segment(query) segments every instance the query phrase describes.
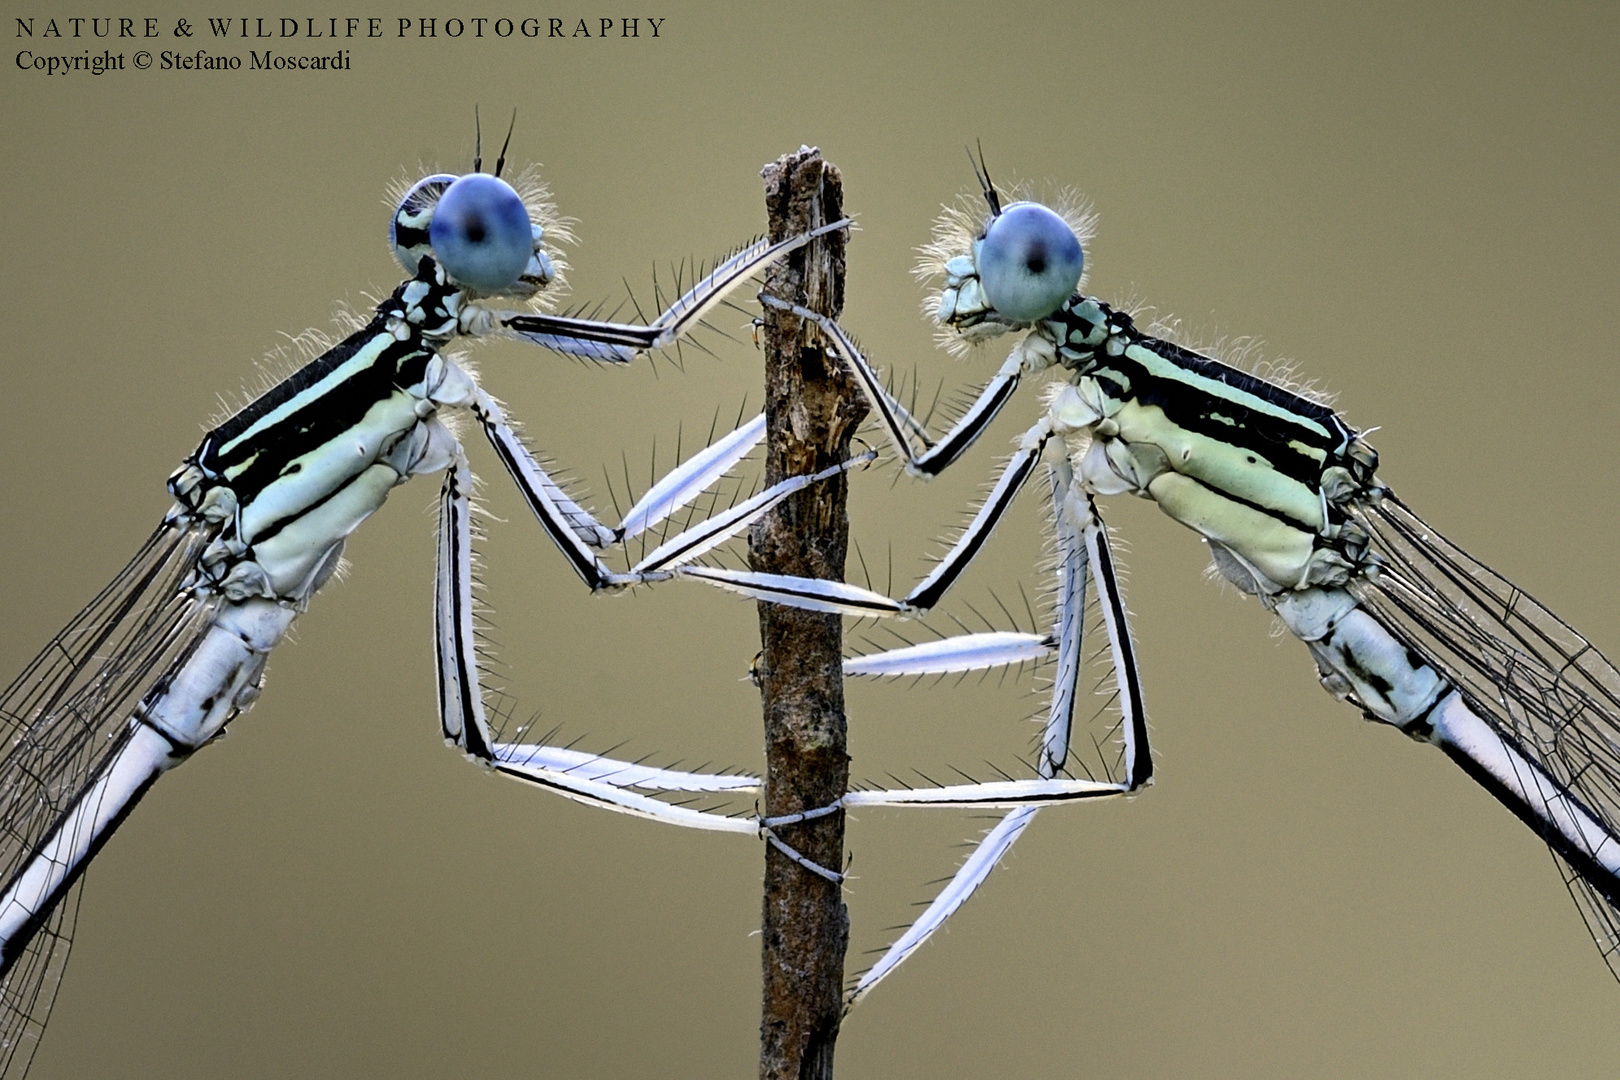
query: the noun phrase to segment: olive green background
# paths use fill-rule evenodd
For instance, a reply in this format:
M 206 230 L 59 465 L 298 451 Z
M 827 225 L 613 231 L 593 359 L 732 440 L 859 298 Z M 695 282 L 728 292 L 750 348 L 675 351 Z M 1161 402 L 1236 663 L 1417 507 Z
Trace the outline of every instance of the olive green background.
M 965 387 L 990 374 L 1002 345 L 960 362 L 935 349 L 909 269 L 940 205 L 972 184 L 962 146 L 980 138 L 996 175 L 1080 188 L 1102 216 L 1088 259 L 1094 294 L 1180 316 L 1191 344 L 1258 334 L 1266 358 L 1294 357 L 1383 452 L 1384 477 L 1430 520 L 1612 650 L 1620 648 L 1616 470 L 1620 10 L 1611 5 L 1453 5 L 947 4 L 893 6 L 758 3 L 621 10 L 375 8 L 390 37 L 350 42 L 353 70 L 339 74 L 133 72 L 48 78 L 3 66 L 0 143 L 7 181 L 0 447 L 0 674 L 15 671 L 116 571 L 167 508 L 162 480 L 282 338 L 393 288 L 384 187 L 421 167 L 467 168 L 475 103 L 490 134 L 518 107 L 513 162 L 537 162 L 581 240 L 569 254 L 576 300 L 648 296 L 653 263 L 716 255 L 763 227 L 759 165 L 806 142 L 840 165 L 861 230 L 851 242 L 847 321 L 879 362 Z M 438 739 L 430 649 L 434 480 L 404 487 L 349 546 L 350 573 L 326 589 L 274 657 L 264 700 L 224 740 L 156 787 L 90 872 L 72 963 L 33 1077 L 744 1077 L 756 1069 L 759 843 L 612 817 L 479 773 Z M 1318 690 L 1307 654 L 1252 603 L 1204 580 L 1201 545 L 1146 504 L 1114 499 L 1152 718 L 1158 782 L 1134 801 L 1042 813 L 1004 867 L 936 939 L 847 1018 L 837 1057 L 844 1077 L 1599 1077 L 1620 1062 L 1620 989 L 1599 960 L 1543 846 L 1440 755 L 1365 722 Z M 596 748 L 758 768 L 758 696 L 741 678 L 758 644 L 752 606 L 691 585 L 588 598 L 477 440 L 468 440 L 487 495 L 486 592 L 519 710 Z M 760 361 L 731 314 L 710 356 L 610 372 L 506 342 L 476 349 L 482 380 L 605 503 L 602 467 L 626 455 L 637 475 L 759 396 Z M 850 690 L 855 776 L 1014 765 L 1031 739 L 1029 679 Z M 926 486 L 882 468 L 859 477 L 851 517 L 878 584 L 906 588 L 1040 406 L 1029 388 L 952 475 Z M 850 824 L 852 964 L 887 942 L 986 823 L 970 815 L 870 811 Z M 660 40 L 399 40 L 397 16 L 616 17 L 665 16 Z M 1029 493 L 946 607 L 961 618 L 1042 585 L 1040 498 Z M 216 8 L 165 5 L 103 14 L 201 22 Z M 9 4 L 37 23 L 83 11 Z M 330 15 L 294 4 L 236 15 Z M 249 43 L 184 42 L 244 57 Z

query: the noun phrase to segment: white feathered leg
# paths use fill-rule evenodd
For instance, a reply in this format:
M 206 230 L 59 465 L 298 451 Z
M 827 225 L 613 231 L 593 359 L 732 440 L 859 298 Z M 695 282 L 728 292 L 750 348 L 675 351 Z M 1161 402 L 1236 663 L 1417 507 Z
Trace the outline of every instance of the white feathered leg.
M 1057 663 L 1050 707 L 1037 767 L 1039 779 L 902 791 L 858 792 L 845 796 L 844 805 L 1010 806 L 1015 807 L 982 840 L 930 906 L 859 980 L 849 994 L 847 1005 L 851 1007 L 914 952 L 973 894 L 1029 824 L 1039 806 L 1130 794 L 1151 781 L 1152 765 L 1137 667 L 1106 529 L 1089 498 L 1076 488 L 1066 459 L 1051 466 L 1058 558 Z M 1087 578 L 1094 581 L 1109 640 L 1122 723 L 1125 775 L 1116 782 L 1079 781 L 1058 776 L 1065 763 L 1078 688 Z M 1029 641 L 1035 635 L 1016 635 L 1023 640 L 992 649 L 979 642 L 955 652 L 936 642 L 930 652 L 962 657 L 975 653 L 1002 663 L 1025 658 L 1039 645 L 1048 649 L 1047 640 Z M 920 674 L 938 670 L 938 658 L 911 647 L 916 664 L 912 669 L 891 653 L 860 659 L 860 663 L 889 675 Z
M 442 488 L 435 604 L 435 636 L 441 720 L 446 739 L 498 771 L 587 804 L 678 825 L 709 830 L 755 833 L 759 826 L 751 817 L 736 817 L 673 806 L 632 790 L 745 793 L 759 790 L 758 778 L 660 769 L 563 748 L 495 742 L 488 727 L 473 641 L 472 565 L 469 491 L 473 478 L 464 456 L 458 452 Z
M 816 324 L 861 387 L 879 421 L 911 474 L 928 479 L 939 474 L 975 443 L 1014 394 L 1023 375 L 1050 364 L 1036 364 L 1028 360 L 1021 349 L 1014 352 L 949 432 L 937 441 L 931 438 L 923 426 L 887 391 L 877 373 L 855 343 L 836 321 L 813 311 L 762 293 L 760 302 Z
M 1056 429 L 1046 417 L 1024 434 L 1019 447 L 1000 474 L 990 494 L 959 539 L 928 576 L 901 601 L 849 583 L 719 568 L 693 567 L 684 574 L 755 599 L 806 609 L 861 617 L 920 614 L 932 608 L 961 575 L 982 548 L 1034 470 Z
M 499 317 L 500 326 L 534 343 L 564 353 L 607 362 L 627 363 L 639 353 L 669 346 L 718 307 L 733 290 L 777 260 L 818 237 L 848 227 L 849 219 L 842 219 L 773 245 L 763 238 L 748 245 L 724 261 L 647 326 L 538 314 L 510 314 Z

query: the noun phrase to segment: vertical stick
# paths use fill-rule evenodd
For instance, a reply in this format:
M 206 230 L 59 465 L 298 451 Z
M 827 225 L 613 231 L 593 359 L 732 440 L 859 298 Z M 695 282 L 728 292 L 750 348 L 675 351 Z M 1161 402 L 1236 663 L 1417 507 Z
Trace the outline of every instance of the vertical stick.
M 763 905 L 763 1004 L 760 1069 L 761 1080 L 831 1080 L 842 1005 L 843 964 L 849 924 L 839 885 L 812 874 L 767 844 Z M 767 761 L 764 813 L 770 817 L 829 805 L 844 793 L 848 778 L 840 616 L 760 603 L 762 647 L 760 670 Z M 847 459 L 852 435 L 867 409 L 851 379 L 800 320 L 773 308 L 765 308 L 767 446 L 766 484 L 819 470 Z M 842 580 L 847 549 L 846 476 L 839 476 L 797 493 L 775 509 L 750 532 L 750 562 L 755 571 Z M 771 240 L 775 242 L 842 217 L 841 175 L 813 149 L 803 147 L 763 169 Z M 844 238 L 836 233 L 813 243 L 768 272 L 767 291 L 834 318 L 841 312 L 844 284 Z M 781 838 L 809 859 L 831 870 L 842 870 L 844 816 L 841 812 L 781 830 Z

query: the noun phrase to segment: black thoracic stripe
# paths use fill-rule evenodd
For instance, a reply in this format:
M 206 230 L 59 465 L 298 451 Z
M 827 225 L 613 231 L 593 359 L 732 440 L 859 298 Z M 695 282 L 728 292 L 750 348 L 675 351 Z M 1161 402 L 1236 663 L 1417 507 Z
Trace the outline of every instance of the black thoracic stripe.
M 1330 407 L 1303 397 L 1262 378 L 1164 340 L 1142 335 L 1127 316 L 1099 303 L 1105 318 L 1121 328 L 1130 344 L 1146 348 L 1178 368 L 1224 384 L 1319 425 L 1328 432 L 1326 436 L 1231 400 L 1213 398 L 1207 393 L 1171 378 L 1155 377 L 1126 356 L 1095 355 L 1091 371 L 1112 395 L 1159 407 L 1170 420 L 1185 430 L 1256 450 L 1280 472 L 1317 490 L 1323 467 L 1340 462 L 1337 452 L 1351 431 Z M 1084 334 L 1097 330 L 1094 320 L 1080 316 L 1070 304 L 1060 312 L 1062 325 L 1071 333 Z M 1327 453 L 1328 461 L 1319 461 L 1290 447 L 1294 441 Z M 1125 382 L 1108 375 L 1112 368 Z
M 1117 371 L 1128 381 L 1129 395 L 1142 405 L 1158 406 L 1170 422 L 1185 430 L 1227 443 L 1255 450 L 1279 472 L 1317 491 L 1323 469 L 1332 462 L 1340 441 L 1330 423 L 1326 437 L 1305 427 L 1248 407 L 1235 400 L 1219 398 L 1174 378 L 1154 375 L 1127 355 L 1107 358 L 1103 367 Z M 1139 343 L 1178 367 L 1250 392 L 1252 387 L 1219 376 L 1215 368 L 1260 387 L 1271 387 L 1268 383 L 1168 343 L 1146 338 Z M 1292 446 L 1296 443 L 1313 447 L 1328 456 L 1328 460 L 1319 459 Z
M 419 383 L 434 352 L 416 339 L 392 343 L 362 370 L 292 414 L 227 451 L 221 449 L 263 417 L 324 378 L 380 334 L 389 334 L 378 320 L 370 326 L 340 343 L 206 436 L 194 459 L 210 475 L 219 475 L 249 459 L 255 459 L 229 484 L 242 505 L 248 504 L 284 472 L 287 463 L 330 442 L 358 424 L 375 404 L 386 399 L 402 387 Z
M 1177 365 L 1204 377 L 1220 381 L 1286 410 L 1309 418 L 1328 428 L 1334 427 L 1338 416 L 1330 407 L 1303 397 L 1258 376 L 1164 340 L 1137 335 L 1138 341 Z
M 1087 303 L 1096 304 L 1106 323 L 1119 329 L 1130 343 L 1145 346 L 1175 364 L 1205 377 L 1225 383 L 1288 411 L 1307 417 L 1331 429 L 1342 423 L 1330 407 L 1294 393 L 1279 385 L 1168 341 L 1151 337 L 1138 330 L 1131 316 L 1100 302 L 1077 295 L 1055 315 L 1068 334 L 1087 336 L 1101 329 L 1095 320 L 1079 314 L 1076 308 Z M 1068 347 L 1084 349 L 1084 345 Z
M 1620 910 L 1620 879 L 1598 862 L 1592 853 L 1570 839 L 1543 818 L 1522 798 L 1460 749 L 1442 742 L 1441 749 L 1471 777 L 1538 834 L 1560 858 L 1564 861 L 1613 908 Z M 1508 747 L 1526 761 L 1533 760 L 1516 741 L 1498 729 L 1496 733 Z M 1594 821 L 1602 820 L 1570 792 L 1558 785 L 1568 800 Z
M 384 329 L 384 319 L 378 315 L 364 327 L 304 366 L 242 409 L 208 434 L 218 442 L 227 442 L 237 437 L 266 413 L 278 407 L 321 379 L 352 356 L 371 337 Z
M 1333 462 L 1332 449 L 1319 435 L 1231 402 L 1217 400 L 1201 390 L 1171 378 L 1156 377 L 1140 365 L 1122 356 L 1110 359 L 1092 374 L 1105 392 L 1117 398 L 1158 407 L 1169 421 L 1181 429 L 1249 450 L 1268 462 L 1276 471 L 1307 486 L 1312 492 L 1319 489 L 1322 470 Z M 1330 456 L 1327 461 L 1296 449 L 1290 442 L 1313 444 Z
M 313 511 L 341 495 L 365 474 L 358 472 L 347 478 L 339 485 L 323 492 L 319 497 L 297 507 L 282 517 L 265 523 L 250 537 L 243 538 L 254 545 L 266 542 L 277 536 L 284 528 L 301 520 Z M 232 488 L 240 494 L 241 485 L 233 483 Z
M 1196 477 L 1181 473 L 1174 474 L 1185 479 L 1229 502 L 1249 509 L 1281 522 L 1294 529 L 1315 536 L 1319 535 L 1317 527 L 1312 523 L 1299 521 L 1283 511 L 1253 502 L 1211 485 Z

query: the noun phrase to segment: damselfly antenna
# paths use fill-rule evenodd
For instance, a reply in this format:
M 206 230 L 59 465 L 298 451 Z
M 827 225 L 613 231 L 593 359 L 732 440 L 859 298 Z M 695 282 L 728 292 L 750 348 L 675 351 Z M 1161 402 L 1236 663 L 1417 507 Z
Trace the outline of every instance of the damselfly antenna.
M 499 177 L 503 169 L 506 155 L 515 126 L 516 108 L 514 107 L 508 133 L 502 147 L 496 163 L 493 175 Z
M 975 162 L 973 150 L 967 149 L 969 160 L 993 217 L 999 216 L 1002 211 L 999 195 L 989 175 L 982 148 L 982 141 L 976 140 L 978 151 L 978 158 Z
M 514 108 L 508 132 L 504 141 L 494 169 L 492 175 L 499 178 L 503 170 L 505 159 L 512 135 L 515 129 L 516 108 Z M 472 171 L 476 173 L 481 171 L 482 156 L 481 151 L 481 127 L 478 107 L 475 103 L 475 154 Z

